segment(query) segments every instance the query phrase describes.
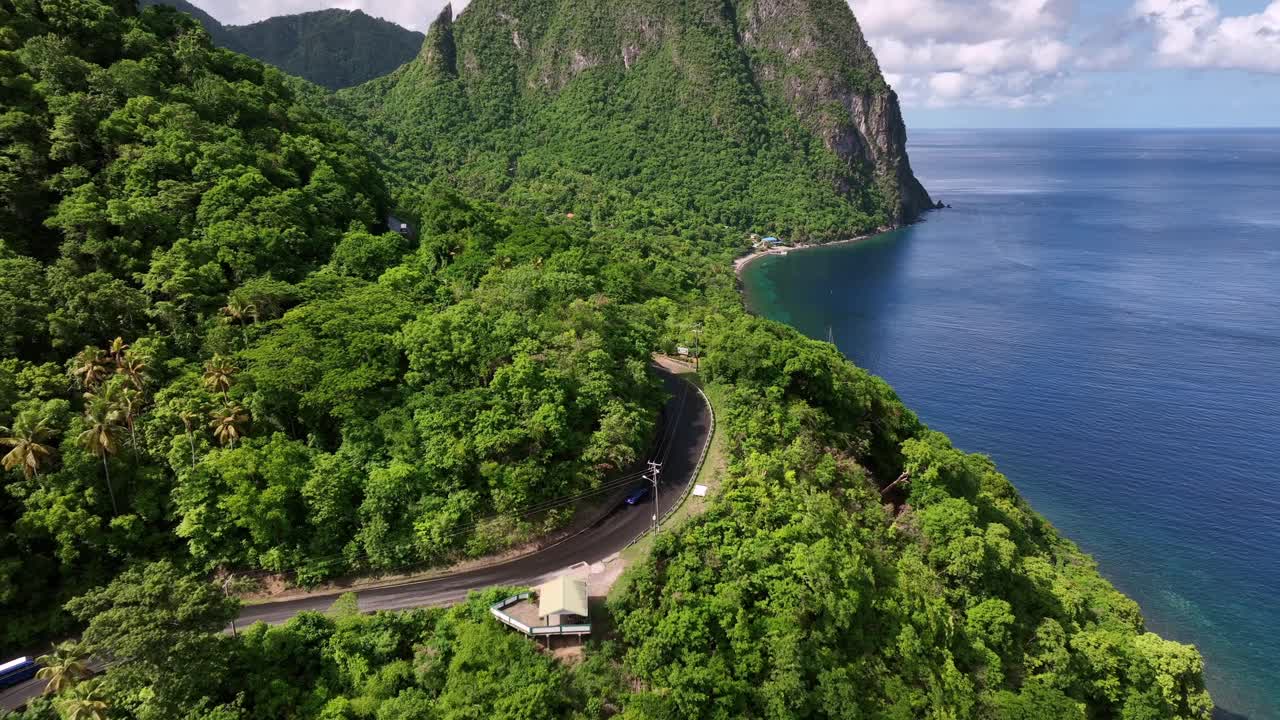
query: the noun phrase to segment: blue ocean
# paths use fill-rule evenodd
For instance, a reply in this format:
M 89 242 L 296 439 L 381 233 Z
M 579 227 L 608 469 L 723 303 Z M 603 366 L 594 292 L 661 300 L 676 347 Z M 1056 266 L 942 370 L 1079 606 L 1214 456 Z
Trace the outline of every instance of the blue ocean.
M 887 379 L 926 422 L 967 450 L 990 454 L 1036 508 L 1098 561 L 1105 576 L 1142 605 L 1151 630 L 1198 646 L 1206 659 L 1209 688 L 1225 717 L 1280 720 L 1280 130 L 1198 131 L 916 131 L 909 148 L 916 173 L 935 197 L 953 206 L 905 229 L 857 244 L 814 249 L 756 261 L 744 273 L 747 302 L 752 311 L 785 322 L 816 338 L 832 338 L 847 357 Z

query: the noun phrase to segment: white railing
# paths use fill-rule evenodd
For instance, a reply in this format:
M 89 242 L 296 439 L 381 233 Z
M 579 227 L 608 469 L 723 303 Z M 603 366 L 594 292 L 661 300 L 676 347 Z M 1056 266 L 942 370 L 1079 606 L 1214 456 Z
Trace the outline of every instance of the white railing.
M 528 634 L 533 636 L 552 635 L 583 634 L 590 634 L 591 630 L 591 624 L 580 624 L 578 625 L 566 625 L 544 626 L 531 628 Z
M 591 634 L 591 624 L 555 625 L 532 627 L 515 619 L 505 612 L 506 608 L 532 597 L 532 592 L 525 592 L 520 594 L 508 597 L 490 606 L 489 613 L 504 624 L 529 636 L 578 635 Z

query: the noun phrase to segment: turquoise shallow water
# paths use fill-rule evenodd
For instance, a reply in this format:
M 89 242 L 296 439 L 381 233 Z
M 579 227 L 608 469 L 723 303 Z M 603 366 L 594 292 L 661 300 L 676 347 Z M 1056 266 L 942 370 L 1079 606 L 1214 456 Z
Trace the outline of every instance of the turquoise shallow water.
M 990 454 L 1040 512 L 1097 558 L 1106 577 L 1141 603 L 1151 630 L 1199 646 L 1207 661 L 1209 687 L 1220 707 L 1256 720 L 1280 720 L 1280 131 L 940 131 L 913 133 L 910 151 L 917 174 L 934 195 L 954 208 L 929 214 L 923 223 L 863 243 L 805 251 L 756 261 L 744 273 L 748 307 L 818 338 L 832 337 L 847 356 L 890 381 L 909 405 L 961 447 Z

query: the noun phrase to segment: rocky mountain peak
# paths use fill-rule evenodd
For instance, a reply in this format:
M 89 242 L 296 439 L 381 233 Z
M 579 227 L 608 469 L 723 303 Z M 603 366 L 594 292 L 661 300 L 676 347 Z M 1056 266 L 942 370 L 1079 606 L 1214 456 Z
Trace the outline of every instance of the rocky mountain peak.
M 845 0 L 475 0 L 455 18 L 448 5 L 433 23 L 416 61 L 397 73 L 357 90 L 352 96 L 398 148 L 409 138 L 421 138 L 422 161 L 406 172 L 411 176 L 472 176 L 479 193 L 542 192 L 533 170 L 568 177 L 572 194 L 544 201 L 554 206 L 576 203 L 609 185 L 593 179 L 600 174 L 625 176 L 637 195 L 652 192 L 701 195 L 676 201 L 692 212 L 819 238 L 911 221 L 931 205 L 929 195 L 911 173 L 901 110 Z
M 422 62 L 430 68 L 451 75 L 457 75 L 457 50 L 454 35 L 454 17 L 451 3 L 447 3 L 431 24 L 420 55 Z

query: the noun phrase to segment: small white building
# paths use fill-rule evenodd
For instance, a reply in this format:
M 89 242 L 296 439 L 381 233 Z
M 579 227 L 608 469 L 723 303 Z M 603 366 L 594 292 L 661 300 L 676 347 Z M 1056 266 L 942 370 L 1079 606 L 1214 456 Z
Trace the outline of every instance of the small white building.
M 584 621 L 588 618 L 588 589 L 586 580 L 576 579 L 566 575 L 559 577 L 536 588 L 538 599 L 538 615 L 546 625 L 559 625 L 572 624 Z

